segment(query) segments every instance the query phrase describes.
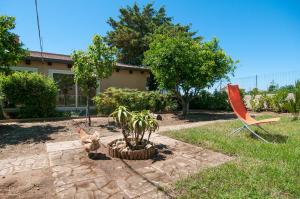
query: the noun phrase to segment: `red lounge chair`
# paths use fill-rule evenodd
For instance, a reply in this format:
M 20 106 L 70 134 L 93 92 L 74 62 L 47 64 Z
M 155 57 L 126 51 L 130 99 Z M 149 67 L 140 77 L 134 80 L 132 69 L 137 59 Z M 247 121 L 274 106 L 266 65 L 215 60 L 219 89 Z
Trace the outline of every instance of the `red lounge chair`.
M 243 126 L 233 131 L 231 134 L 237 133 L 244 129 L 248 130 L 253 134 L 262 140 L 266 142 L 269 142 L 263 138 L 253 131 L 249 126 L 254 125 L 258 127 L 264 131 L 268 133 L 267 131 L 260 126 L 262 124 L 274 122 L 276 122 L 280 120 L 280 118 L 263 119 L 258 121 L 251 117 L 249 113 L 247 111 L 241 98 L 238 85 L 232 85 L 228 84 L 227 87 L 228 99 L 234 112 L 238 118 L 243 124 Z

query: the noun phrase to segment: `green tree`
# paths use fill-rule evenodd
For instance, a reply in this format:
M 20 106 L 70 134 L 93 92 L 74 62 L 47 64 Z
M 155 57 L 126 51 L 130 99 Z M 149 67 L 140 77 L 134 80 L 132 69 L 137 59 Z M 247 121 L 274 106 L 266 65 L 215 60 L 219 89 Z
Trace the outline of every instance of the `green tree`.
M 183 115 L 187 115 L 189 111 L 189 102 L 203 89 L 214 84 L 217 81 L 223 78 L 226 78 L 228 74 L 234 71 L 237 62 L 233 61 L 219 46 L 217 39 L 214 39 L 208 42 L 204 42 L 199 38 L 193 38 L 188 32 L 175 30 L 167 33 L 155 35 L 148 51 L 145 52 L 144 64 L 150 67 L 152 72 L 162 88 L 174 91 L 179 100 L 182 104 L 183 110 Z
M 166 12 L 163 6 L 156 11 L 152 3 L 148 4 L 141 9 L 135 2 L 132 7 L 128 6 L 120 9 L 120 15 L 118 20 L 114 20 L 113 18 L 108 18 L 108 23 L 113 29 L 107 33 L 107 40 L 109 44 L 118 48 L 119 52 L 118 56 L 118 60 L 123 63 L 128 64 L 141 65 L 144 57 L 143 55 L 145 51 L 149 49 L 150 38 L 157 28 L 162 25 L 171 24 L 171 18 L 166 16 Z
M 120 9 L 120 15 L 118 20 L 114 20 L 113 18 L 109 18 L 108 23 L 112 28 L 112 30 L 108 32 L 106 38 L 110 45 L 117 47 L 119 51 L 118 56 L 118 61 L 126 64 L 141 65 L 144 58 L 144 52 L 149 49 L 149 45 L 154 34 L 166 32 L 170 29 L 175 29 L 182 30 L 188 32 L 193 36 L 195 32 L 189 32 L 190 26 L 182 26 L 178 24 L 173 24 L 172 18 L 167 16 L 165 8 L 161 6 L 157 11 L 151 3 L 146 5 L 141 9 L 135 2 L 132 7 L 128 6 Z M 155 90 L 159 87 L 154 77 L 151 73 L 147 83 L 149 90 Z
M 276 84 L 274 80 L 272 80 L 268 88 L 268 92 L 273 92 L 277 91 L 279 87 L 278 84 Z
M 0 72 L 8 73 L 9 69 L 10 66 L 14 66 L 20 62 L 26 55 L 27 51 L 23 48 L 23 44 L 19 42 L 18 35 L 15 35 L 17 34 L 11 32 L 15 27 L 15 19 L 14 17 L 4 16 L 0 16 Z
M 72 69 L 74 73 L 74 78 L 77 83 L 81 88 L 84 94 L 87 98 L 87 105 L 86 114 L 88 121 L 90 127 L 91 123 L 89 102 L 94 92 L 99 85 L 98 82 L 100 80 L 108 77 L 111 75 L 116 64 L 116 48 L 108 46 L 103 40 L 102 36 L 96 35 L 93 38 L 93 44 L 90 45 L 86 51 L 74 51 L 71 56 L 74 62 L 74 65 Z

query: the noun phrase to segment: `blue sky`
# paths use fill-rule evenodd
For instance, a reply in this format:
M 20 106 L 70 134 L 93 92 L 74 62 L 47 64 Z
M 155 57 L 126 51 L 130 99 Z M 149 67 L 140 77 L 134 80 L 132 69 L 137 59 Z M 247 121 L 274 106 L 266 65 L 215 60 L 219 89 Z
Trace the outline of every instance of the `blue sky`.
M 196 31 L 207 40 L 213 37 L 219 38 L 222 47 L 230 56 L 241 61 L 236 72 L 236 77 L 243 77 L 257 74 L 276 73 L 288 71 L 300 71 L 300 0 L 186 0 L 163 0 L 149 1 L 141 0 L 136 2 L 140 5 L 144 5 L 149 2 L 153 2 L 156 7 L 165 6 L 168 15 L 173 17 L 174 22 L 185 24 L 192 24 L 192 30 Z M 106 22 L 109 17 L 116 18 L 119 14 L 118 9 L 127 5 L 132 5 L 134 1 L 130 0 L 55 0 L 48 1 L 43 0 L 39 0 L 39 10 L 41 27 L 41 31 L 43 39 L 44 51 L 58 53 L 69 54 L 76 49 L 85 49 L 90 42 L 93 35 L 98 34 L 105 35 L 110 28 Z M 34 4 L 34 0 L 0 0 L 0 13 L 16 17 L 16 27 L 15 32 L 20 35 L 20 38 L 27 48 L 34 50 L 39 50 L 39 45 Z

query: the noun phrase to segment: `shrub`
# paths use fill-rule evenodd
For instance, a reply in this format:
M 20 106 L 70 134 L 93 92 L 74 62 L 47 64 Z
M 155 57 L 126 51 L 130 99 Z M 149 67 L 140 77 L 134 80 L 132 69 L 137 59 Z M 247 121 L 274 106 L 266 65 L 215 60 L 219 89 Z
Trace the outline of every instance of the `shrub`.
M 264 111 L 268 110 L 269 105 L 270 97 L 265 94 L 260 94 L 262 95 L 251 95 L 251 98 L 250 103 L 253 111 L 258 112 Z
M 289 93 L 289 90 L 284 88 L 276 91 L 275 94 L 269 94 L 261 92 L 261 94 L 256 96 L 254 92 L 251 96 L 251 98 L 250 103 L 253 111 L 258 112 L 264 111 L 283 112 L 287 112 L 287 104 L 288 102 L 287 97 Z
M 14 72 L 13 74 L 1 78 L 2 91 L 6 100 L 10 103 L 14 104 L 20 108 L 19 117 L 25 118 L 46 117 L 50 117 L 55 115 L 56 100 L 57 88 L 53 80 L 36 73 L 20 72 Z
M 228 101 L 228 97 L 226 92 L 224 91 L 220 91 L 222 92 L 215 91 L 212 96 L 213 96 L 212 102 L 211 105 L 211 109 L 216 110 L 231 110 L 231 107 Z
M 287 112 L 287 110 L 286 106 L 287 102 L 288 102 L 287 97 L 289 93 L 289 90 L 285 89 L 280 89 L 270 98 L 269 103 L 269 107 L 271 111 L 278 112 Z
M 297 120 L 299 119 L 300 111 L 300 81 L 298 80 L 295 85 L 295 87 L 292 93 L 293 93 L 293 97 L 292 99 L 288 99 L 288 102 L 286 104 L 286 108 L 288 111 L 289 112 L 293 114 L 293 120 Z
M 156 91 L 148 91 L 150 92 L 143 91 L 139 91 L 135 89 L 121 89 L 112 87 L 107 89 L 102 93 L 96 96 L 93 100 L 98 112 L 99 113 L 107 115 L 113 112 L 116 108 L 120 106 L 124 106 L 133 111 L 150 110 L 153 112 L 167 112 L 175 110 L 177 107 L 177 103 L 170 94 L 161 94 Z
M 230 103 L 229 105 L 227 93 L 224 91 L 215 91 L 212 93 L 204 90 L 200 92 L 198 96 L 193 99 L 190 103 L 190 108 L 192 109 L 196 109 L 215 110 L 231 110 Z

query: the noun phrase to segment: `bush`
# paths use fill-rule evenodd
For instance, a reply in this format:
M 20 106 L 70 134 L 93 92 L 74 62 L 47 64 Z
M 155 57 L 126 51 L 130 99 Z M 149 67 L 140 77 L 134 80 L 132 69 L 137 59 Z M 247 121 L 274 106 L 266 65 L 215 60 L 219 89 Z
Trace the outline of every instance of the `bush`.
M 260 94 L 262 95 L 251 95 L 251 98 L 250 103 L 253 111 L 258 112 L 264 111 L 268 110 L 269 107 L 270 97 L 265 94 Z
M 278 89 L 275 94 L 270 94 L 262 93 L 259 95 L 251 95 L 251 98 L 250 103 L 253 111 L 257 112 L 266 111 L 271 111 L 280 113 L 281 112 L 287 112 L 287 105 L 288 101 L 287 99 L 289 92 L 289 90 L 287 89 Z
M 204 90 L 200 92 L 198 96 L 193 99 L 190 103 L 190 109 L 196 109 L 215 110 L 231 110 L 231 107 L 228 101 L 228 97 L 226 92 L 224 91 L 215 91 L 212 93 Z
M 1 80 L 2 92 L 5 98 L 8 103 L 13 104 L 20 108 L 19 117 L 24 118 L 48 117 L 55 116 L 56 100 L 57 88 L 53 80 L 36 73 L 20 72 L 15 72 L 8 76 L 2 76 Z
M 288 98 L 289 90 L 285 89 L 280 89 L 270 98 L 269 105 L 271 111 L 278 112 L 287 112 L 286 104 L 288 103 L 287 96 Z
M 99 113 L 107 115 L 113 112 L 116 108 L 120 106 L 124 106 L 133 111 L 150 110 L 153 112 L 167 112 L 172 111 L 177 109 L 177 103 L 170 94 L 161 94 L 156 91 L 140 91 L 133 89 L 120 89 L 111 87 L 107 89 L 102 93 L 96 96 L 93 100 L 95 105 L 98 112 Z
M 298 80 L 295 84 L 295 86 L 293 90 L 292 91 L 293 97 L 289 99 L 285 106 L 288 111 L 288 112 L 293 114 L 293 120 L 298 120 L 300 115 L 300 81 Z

